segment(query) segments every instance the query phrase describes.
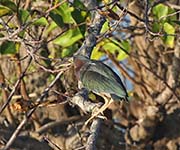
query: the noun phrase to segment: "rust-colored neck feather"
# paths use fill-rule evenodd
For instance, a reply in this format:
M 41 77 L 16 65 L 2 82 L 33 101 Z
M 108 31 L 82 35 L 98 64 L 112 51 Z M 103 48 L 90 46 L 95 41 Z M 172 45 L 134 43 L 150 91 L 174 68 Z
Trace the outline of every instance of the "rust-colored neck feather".
M 75 74 L 78 79 L 80 79 L 80 71 L 83 66 L 86 62 L 86 61 L 76 58 L 75 58 L 74 62 L 75 70 Z

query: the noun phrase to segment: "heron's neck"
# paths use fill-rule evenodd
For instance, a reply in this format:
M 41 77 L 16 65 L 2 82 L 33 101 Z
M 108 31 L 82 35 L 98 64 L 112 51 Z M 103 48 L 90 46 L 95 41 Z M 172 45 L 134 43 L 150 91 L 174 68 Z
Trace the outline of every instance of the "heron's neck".
M 75 63 L 75 73 L 77 78 L 79 79 L 80 77 L 80 71 L 83 66 L 84 66 L 85 62 L 80 60 L 76 60 Z

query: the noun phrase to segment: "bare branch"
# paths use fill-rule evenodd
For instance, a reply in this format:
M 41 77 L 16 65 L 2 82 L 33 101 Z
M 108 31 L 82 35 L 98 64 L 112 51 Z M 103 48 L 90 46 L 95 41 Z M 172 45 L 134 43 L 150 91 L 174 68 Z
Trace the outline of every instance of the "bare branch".
M 102 119 L 98 118 L 99 119 L 95 119 L 92 124 L 90 130 L 91 132 L 87 142 L 86 149 L 87 150 L 96 150 L 97 149 L 96 146 L 97 141 L 99 132 L 101 125 Z
M 35 107 L 29 111 L 26 115 L 24 119 L 22 121 L 18 126 L 10 138 L 6 144 L 4 148 L 4 150 L 8 150 L 15 140 L 24 126 L 27 122 L 36 109 L 38 107 Z M 53 86 L 62 74 L 64 72 L 62 71 L 58 73 L 56 77 L 50 84 L 43 92 L 40 97 L 36 100 L 37 103 L 41 103 L 39 102 L 43 101 L 44 97 L 45 99 L 46 97 L 47 96 L 49 91 Z
M 14 87 L 9 95 L 8 99 L 6 101 L 0 109 L 0 115 L 3 111 L 7 106 L 10 102 L 19 85 L 21 82 L 21 81 L 24 77 L 27 70 L 30 64 L 32 59 L 31 60 L 31 56 L 28 61 L 28 64 L 24 71 L 23 71 L 21 75 L 15 84 Z

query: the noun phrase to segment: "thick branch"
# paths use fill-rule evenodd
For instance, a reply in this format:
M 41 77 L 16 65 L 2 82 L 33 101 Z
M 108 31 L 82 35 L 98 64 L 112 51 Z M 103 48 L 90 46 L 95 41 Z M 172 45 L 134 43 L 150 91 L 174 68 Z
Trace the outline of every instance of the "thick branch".
M 103 103 L 93 103 L 90 101 L 88 101 L 88 91 L 86 89 L 82 89 L 77 93 L 76 94 L 70 101 L 74 104 L 80 107 L 83 112 L 87 113 L 92 112 L 95 108 L 99 108 L 102 104 Z
M 94 120 L 92 124 L 90 129 L 91 131 L 91 133 L 88 139 L 87 143 L 86 150 L 96 150 L 96 144 L 99 132 L 101 125 L 101 121 L 102 121 L 99 117 L 99 119 Z
M 103 25 L 105 21 L 105 18 L 102 16 L 96 11 L 94 14 L 95 14 L 91 24 L 89 28 L 88 29 L 88 34 L 85 39 L 82 45 L 78 51 L 77 51 L 76 55 L 79 54 L 85 55 L 86 56 L 90 58 L 91 54 L 93 49 L 96 44 L 97 40 L 97 36 L 98 36 Z

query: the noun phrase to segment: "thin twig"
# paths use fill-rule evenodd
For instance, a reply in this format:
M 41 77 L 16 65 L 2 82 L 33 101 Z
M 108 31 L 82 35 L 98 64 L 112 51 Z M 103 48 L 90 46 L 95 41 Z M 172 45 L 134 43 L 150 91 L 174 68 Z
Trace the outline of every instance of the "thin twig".
M 31 64 L 32 58 L 30 57 L 28 61 L 28 65 L 27 66 L 20 76 L 16 83 L 15 83 L 14 87 L 9 95 L 8 99 L 6 101 L 0 109 L 0 115 L 3 111 L 7 106 L 10 102 L 19 85 L 21 82 L 21 81 L 24 77 L 27 70 L 30 64 Z
M 50 122 L 46 124 L 39 128 L 36 132 L 40 134 L 42 134 L 44 132 L 57 126 L 66 125 L 70 123 L 74 122 L 78 120 L 84 119 L 86 119 L 80 116 L 73 116 L 66 119 L 57 121 Z
M 51 141 L 48 137 L 49 136 L 44 136 L 43 138 L 46 142 L 59 150 L 62 150 L 62 148 L 61 148 L 55 143 Z
M 165 3 L 170 7 L 175 9 L 180 10 L 180 6 L 178 5 L 173 4 L 165 0 L 166 2 Z
M 146 21 L 145 20 L 139 17 L 134 13 L 130 11 L 127 10 L 127 13 L 131 16 L 142 22 Z M 117 4 L 116 4 L 118 7 L 119 8 L 122 10 L 124 9 L 121 5 Z
M 35 107 L 29 111 L 26 115 L 25 117 L 18 126 L 8 141 L 3 149 L 4 150 L 8 150 L 15 140 L 24 126 L 27 122 L 36 109 L 38 107 Z M 56 77 L 50 84 L 43 92 L 40 97 L 35 101 L 38 103 L 39 103 L 47 96 L 49 91 L 60 77 L 62 75 L 63 71 L 62 71 L 58 73 Z
M 2 99 L 4 103 L 7 99 L 8 97 L 7 86 L 6 88 L 5 78 L 3 72 L 1 68 L 1 65 L 0 67 L 0 82 L 2 90 Z M 14 117 L 11 111 L 11 109 L 9 105 L 8 105 L 6 109 L 5 110 L 6 112 L 5 113 L 7 118 L 11 125 L 12 124 L 14 123 Z
M 63 0 L 65 1 L 60 2 L 47 10 L 46 13 L 47 14 L 51 11 L 55 9 L 67 1 L 68 0 Z
M 173 13 L 169 14 L 165 16 L 160 17 L 159 20 L 161 20 L 165 18 L 173 16 L 178 14 L 179 12 L 180 14 L 180 10 L 178 11 L 177 11 Z

